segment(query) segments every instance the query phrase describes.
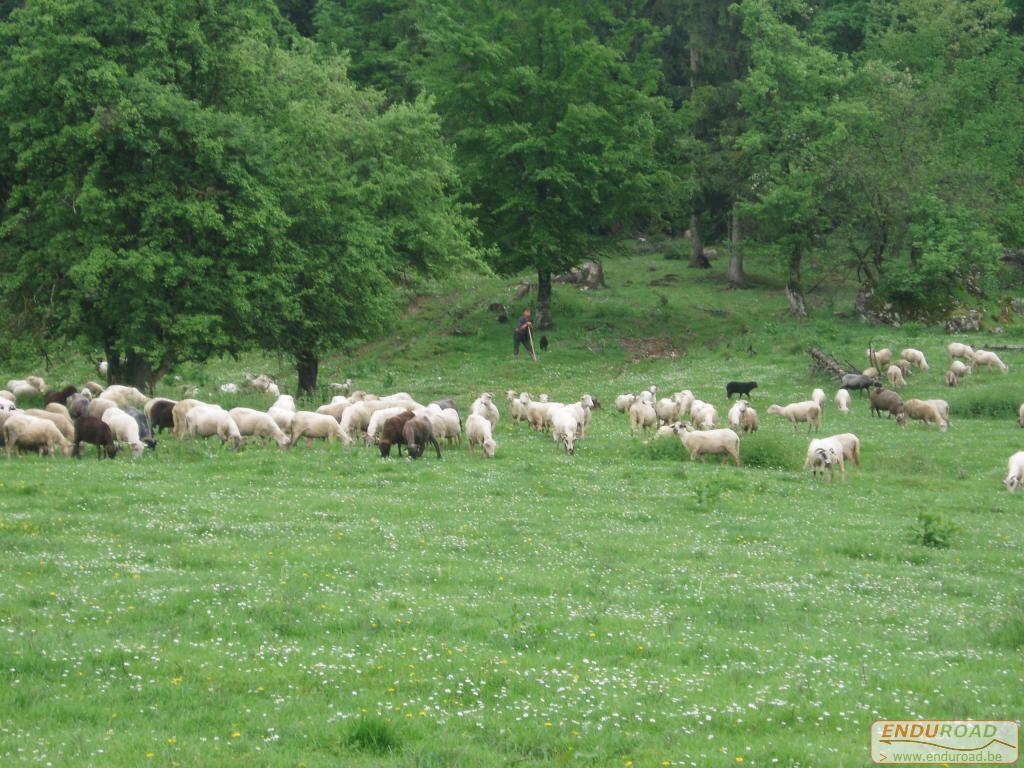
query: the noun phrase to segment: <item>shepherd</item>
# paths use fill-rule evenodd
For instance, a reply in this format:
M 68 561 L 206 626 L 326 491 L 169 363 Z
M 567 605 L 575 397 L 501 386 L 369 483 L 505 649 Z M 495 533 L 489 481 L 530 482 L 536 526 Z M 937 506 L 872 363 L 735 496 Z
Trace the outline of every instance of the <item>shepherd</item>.
M 533 347 L 531 313 L 528 307 L 524 309 L 522 317 L 520 318 L 514 331 L 514 360 L 518 363 L 519 355 L 519 348 L 521 344 L 526 347 L 529 351 L 533 360 L 536 361 L 536 355 Z

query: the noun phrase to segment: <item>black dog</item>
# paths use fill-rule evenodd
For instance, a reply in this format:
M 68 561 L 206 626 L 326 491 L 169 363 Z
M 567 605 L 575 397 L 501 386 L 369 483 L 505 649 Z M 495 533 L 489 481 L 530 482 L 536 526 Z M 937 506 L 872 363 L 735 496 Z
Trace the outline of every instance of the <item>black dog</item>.
M 739 394 L 749 397 L 752 390 L 758 387 L 757 382 L 738 382 L 732 381 L 727 383 L 726 387 L 727 395 L 727 399 L 731 399 L 734 394 Z
M 548 349 L 549 343 L 546 335 L 542 335 L 539 342 L 541 351 L 546 352 Z

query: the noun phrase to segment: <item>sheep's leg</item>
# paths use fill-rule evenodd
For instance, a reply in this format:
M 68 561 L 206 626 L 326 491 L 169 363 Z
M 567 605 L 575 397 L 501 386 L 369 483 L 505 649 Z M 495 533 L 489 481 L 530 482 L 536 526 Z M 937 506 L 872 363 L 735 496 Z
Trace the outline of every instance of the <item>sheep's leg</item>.
M 430 441 L 432 444 L 436 451 L 437 458 L 440 459 L 442 458 L 439 444 L 438 443 L 435 438 L 431 437 Z

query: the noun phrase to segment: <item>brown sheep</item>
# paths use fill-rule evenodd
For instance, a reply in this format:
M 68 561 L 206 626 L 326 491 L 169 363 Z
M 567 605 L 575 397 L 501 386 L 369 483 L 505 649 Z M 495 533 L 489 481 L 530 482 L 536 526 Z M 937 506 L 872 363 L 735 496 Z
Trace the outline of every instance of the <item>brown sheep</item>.
M 75 387 L 70 385 L 61 390 L 52 390 L 46 393 L 43 400 L 44 406 L 54 403 L 66 404 L 67 400 L 78 391 Z
M 888 412 L 890 417 L 895 416 L 898 424 L 902 427 L 906 421 L 906 415 L 902 399 L 896 392 L 878 386 L 869 393 L 870 405 L 870 411 L 873 416 L 878 415 L 883 411 Z
M 407 410 L 402 413 L 391 417 L 384 422 L 378 444 L 383 459 L 389 457 L 392 445 L 397 446 L 399 458 L 402 454 L 402 445 L 405 445 L 404 427 L 407 422 L 414 418 L 414 414 L 412 410 Z
M 113 434 L 108 424 L 104 423 L 101 419 L 89 416 L 83 416 L 75 423 L 74 450 L 75 458 L 81 458 L 81 443 L 89 443 L 97 446 L 97 458 L 102 460 L 104 452 L 111 459 L 115 458 L 118 448 L 113 438 Z
M 416 460 L 423 454 L 426 443 L 432 444 L 436 451 L 437 459 L 442 458 L 439 445 L 433 434 L 432 423 L 426 417 L 416 417 L 407 421 L 403 428 L 403 435 L 409 457 Z

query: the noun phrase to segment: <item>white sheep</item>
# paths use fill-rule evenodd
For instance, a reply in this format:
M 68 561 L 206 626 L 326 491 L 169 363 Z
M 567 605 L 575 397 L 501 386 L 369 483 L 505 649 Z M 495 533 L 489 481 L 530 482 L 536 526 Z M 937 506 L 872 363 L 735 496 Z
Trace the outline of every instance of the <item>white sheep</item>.
M 70 456 L 73 450 L 73 444 L 65 438 L 57 427 L 51 421 L 18 412 L 9 412 L 3 424 L 3 434 L 7 458 L 10 459 L 14 451 L 24 449 L 36 450 L 40 455 L 49 455 L 55 458 L 54 447 L 59 447 L 63 455 Z
M 637 400 L 637 396 L 630 393 L 621 394 L 615 398 L 614 404 L 617 411 L 621 413 L 627 413 L 631 405 Z
M 119 408 L 118 404 L 106 398 L 98 397 L 89 402 L 86 410 L 86 414 L 97 418 L 102 418 L 103 413 L 110 408 Z
M 900 370 L 900 371 L 905 380 L 911 375 L 912 365 L 910 361 L 901 358 L 895 364 Z
M 4 388 L 14 395 L 15 399 L 19 397 L 41 395 L 45 393 L 45 384 L 40 377 L 32 376 L 22 380 L 20 379 L 9 380 Z
M 1019 407 L 1018 414 L 1018 423 L 1020 427 L 1024 427 L 1024 403 Z
M 108 387 L 101 393 L 100 397 L 114 402 L 121 408 L 132 406 L 138 408 L 143 408 L 150 398 L 136 388 L 116 384 Z
M 638 400 L 631 405 L 629 410 L 630 424 L 630 430 L 634 432 L 641 429 L 645 430 L 648 428 L 657 426 L 657 415 L 653 407 L 650 403 Z
M 758 431 L 759 425 L 758 415 L 756 410 L 748 405 L 744 410 L 742 414 L 740 426 L 743 433 L 747 434 L 751 434 Z
M 72 418 L 67 406 L 60 403 L 53 402 L 46 405 L 44 410 L 55 414 L 59 414 L 71 421 Z
M 131 450 L 132 458 L 138 458 L 145 449 L 145 445 L 140 438 L 138 422 L 130 415 L 118 407 L 114 406 L 103 411 L 101 420 L 109 426 L 115 441 L 127 444 Z
M 950 370 L 958 379 L 962 379 L 971 373 L 972 369 L 970 366 L 958 360 L 954 360 L 950 366 Z
M 83 384 L 83 392 L 87 391 L 94 397 L 100 396 L 104 390 L 104 386 L 94 381 L 88 381 Z
M 377 409 L 369 419 L 364 437 L 364 441 L 367 446 L 376 445 L 379 441 L 379 436 L 385 421 L 390 418 L 405 412 L 407 408 L 400 406 Z M 426 416 L 426 409 L 416 409 L 416 415 Z
M 14 397 L 7 397 L 1 394 L 0 395 L 0 411 L 13 411 L 17 409 L 16 403 Z
M 951 342 L 947 348 L 951 362 L 955 358 L 961 357 L 971 361 L 973 360 L 975 350 L 971 345 L 955 342 Z
M 829 439 L 838 441 L 842 447 L 844 461 L 852 461 L 854 465 L 859 467 L 860 463 L 860 442 L 858 437 L 852 433 L 841 433 L 843 434 L 832 435 Z
M 16 397 L 13 392 L 5 389 L 1 389 L 0 392 L 0 400 L 4 400 L 13 404 L 16 403 Z
M 328 385 L 334 391 L 338 392 L 343 395 L 350 395 L 353 382 L 351 378 L 347 378 L 345 382 L 341 383 L 333 382 Z
M 1021 486 L 1022 478 L 1024 475 L 1024 451 L 1018 451 L 1011 456 L 1008 462 L 1008 473 L 1003 482 L 1009 492 L 1014 492 Z
M 926 424 L 929 432 L 933 423 L 938 425 L 941 432 L 946 432 L 948 425 L 937 407 L 929 402 L 917 399 L 911 399 L 904 402 L 904 408 L 907 418 L 921 421 Z
M 271 406 L 271 408 L 277 408 L 295 413 L 297 409 L 296 408 L 295 402 L 293 397 L 289 395 L 280 395 Z
M 775 404 L 771 405 L 766 412 L 770 415 L 781 415 L 793 423 L 795 432 L 799 422 L 807 422 L 809 433 L 812 427 L 819 431 L 822 423 L 821 410 L 815 401 L 802 401 L 782 406 Z
M 532 429 L 540 431 L 551 429 L 551 417 L 555 410 L 562 407 L 565 404 L 554 402 L 544 401 L 540 402 L 532 401 L 527 405 L 527 419 Z
M 661 424 L 667 424 L 676 421 L 680 414 L 680 404 L 674 398 L 662 398 L 657 401 L 654 406 L 658 419 Z
M 671 398 L 679 404 L 679 415 L 688 414 L 695 398 L 693 394 L 690 390 L 683 390 L 673 394 Z
M 506 396 L 509 406 L 510 417 L 513 424 L 517 424 L 526 418 L 526 408 L 525 403 L 521 400 L 519 395 L 512 389 L 506 391 Z
M 268 409 L 267 413 L 275 422 L 282 431 L 286 433 L 290 433 L 292 420 L 294 419 L 295 411 L 289 410 L 273 406 Z
M 925 371 L 929 370 L 929 366 L 923 353 L 919 350 L 913 348 L 909 348 L 902 350 L 900 358 L 914 364 L 919 368 Z
M 330 403 L 318 407 L 316 412 L 323 415 L 328 415 L 333 417 L 340 423 L 345 410 L 353 403 L 345 396 L 335 396 Z M 292 410 L 292 415 L 295 413 Z M 289 424 L 291 419 L 289 418 Z
M 280 449 L 286 449 L 290 443 L 290 439 L 272 417 L 267 413 L 249 408 L 240 407 L 229 410 L 229 415 L 235 422 L 243 438 L 248 436 L 273 439 Z
M 292 421 L 290 439 L 293 446 L 297 445 L 299 439 L 305 436 L 307 446 L 312 444 L 312 438 L 326 439 L 330 443 L 336 438 L 343 440 L 342 425 L 332 417 L 307 411 L 298 411 Z
M 365 431 L 372 415 L 378 408 L 377 401 L 370 401 L 362 400 L 352 404 L 344 410 L 339 426 L 341 430 L 340 438 L 345 445 L 352 445 L 354 441 L 351 435 L 357 431 Z
M 891 362 L 893 353 L 890 349 L 886 348 L 875 350 L 869 348 L 865 354 L 868 360 L 873 362 L 878 367 L 887 365 Z M 874 361 L 872 361 L 872 353 L 874 353 Z
M 462 426 L 460 417 L 457 411 L 451 408 L 445 408 L 441 410 L 441 415 L 444 421 L 444 431 L 441 433 L 435 433 L 435 438 L 439 439 L 443 436 L 446 440 L 447 447 L 451 447 L 454 441 L 457 445 L 461 446 L 462 442 Z
M 218 406 L 199 405 L 191 408 L 185 416 L 186 432 L 193 437 L 207 438 L 216 436 L 221 439 L 222 444 L 230 444 L 233 450 L 238 451 L 242 447 L 243 441 L 241 433 L 237 424 L 228 412 Z
M 70 441 L 74 441 L 75 426 L 65 408 L 63 413 L 56 411 L 49 410 L 51 406 L 64 407 L 54 403 L 47 406 L 47 409 L 29 409 L 22 412 L 27 415 L 47 420 L 54 424 L 62 434 L 64 438 Z
M 874 379 L 879 377 L 880 373 L 878 369 L 874 367 L 868 367 L 862 371 L 862 375 L 870 378 Z
M 950 424 L 950 407 L 948 402 L 942 399 L 932 399 L 924 401 L 934 406 L 944 421 L 947 428 Z
M 976 371 L 980 366 L 985 365 L 987 370 L 991 371 L 993 365 L 997 366 L 1004 374 L 1008 372 L 1008 366 L 1003 363 L 996 353 L 984 350 L 976 350 L 974 354 L 973 363 L 973 367 Z
M 890 386 L 894 388 L 897 388 L 906 386 L 906 382 L 901 368 L 897 365 L 890 365 L 887 371 L 887 376 Z
M 574 454 L 576 437 L 580 427 L 576 414 L 572 408 L 559 408 L 552 416 L 552 427 L 551 431 L 553 439 L 557 445 L 563 446 L 567 454 Z
M 749 406 L 748 401 L 740 399 L 733 404 L 727 413 L 727 419 L 728 427 L 734 430 L 740 429 L 743 411 Z
M 219 405 L 211 404 L 192 398 L 186 398 L 176 402 L 172 409 L 172 422 L 173 420 L 172 432 L 179 440 L 189 434 L 187 422 L 187 414 L 196 407 L 213 408 L 221 409 Z M 90 416 L 91 412 L 92 406 L 90 406 Z
M 482 457 L 493 458 L 498 447 L 492 436 L 492 427 L 490 421 L 484 416 L 480 414 L 471 414 L 466 420 L 466 440 L 469 453 L 473 455 L 475 446 L 481 446 Z
M 841 478 L 845 480 L 844 451 L 842 444 L 834 438 L 822 438 L 811 441 L 808 448 L 804 467 L 810 469 L 815 476 L 821 475 L 823 477 L 825 471 L 828 470 L 830 482 L 834 479 L 834 466 L 838 464 L 841 474 Z
M 656 432 L 654 438 L 655 440 L 670 437 L 677 437 L 677 428 L 683 428 L 683 422 L 675 422 L 673 423 L 659 427 Z
M 719 421 L 719 416 L 716 408 L 712 404 L 699 400 L 695 399 L 690 407 L 690 415 L 693 423 L 701 429 L 712 429 L 716 427 Z
M 104 377 L 108 376 L 109 368 L 109 364 L 107 360 L 100 360 L 97 364 L 97 370 L 99 374 Z
M 851 402 L 851 396 L 848 390 L 841 388 L 836 393 L 834 400 L 839 412 L 845 414 L 849 413 Z
M 811 395 L 810 400 L 818 404 L 820 410 L 823 412 L 827 402 L 827 397 L 823 389 L 819 388 L 815 388 Z
M 730 429 L 718 429 L 707 431 L 694 431 L 691 425 L 685 424 L 674 429 L 689 452 L 691 460 L 701 457 L 702 463 L 705 455 L 721 454 L 724 462 L 730 455 L 738 466 L 740 466 L 740 439 L 736 432 Z
M 486 392 L 483 393 L 471 404 L 469 414 L 471 415 L 476 414 L 484 416 L 490 423 L 493 429 L 499 421 L 500 415 L 498 410 L 493 401 L 493 394 Z

